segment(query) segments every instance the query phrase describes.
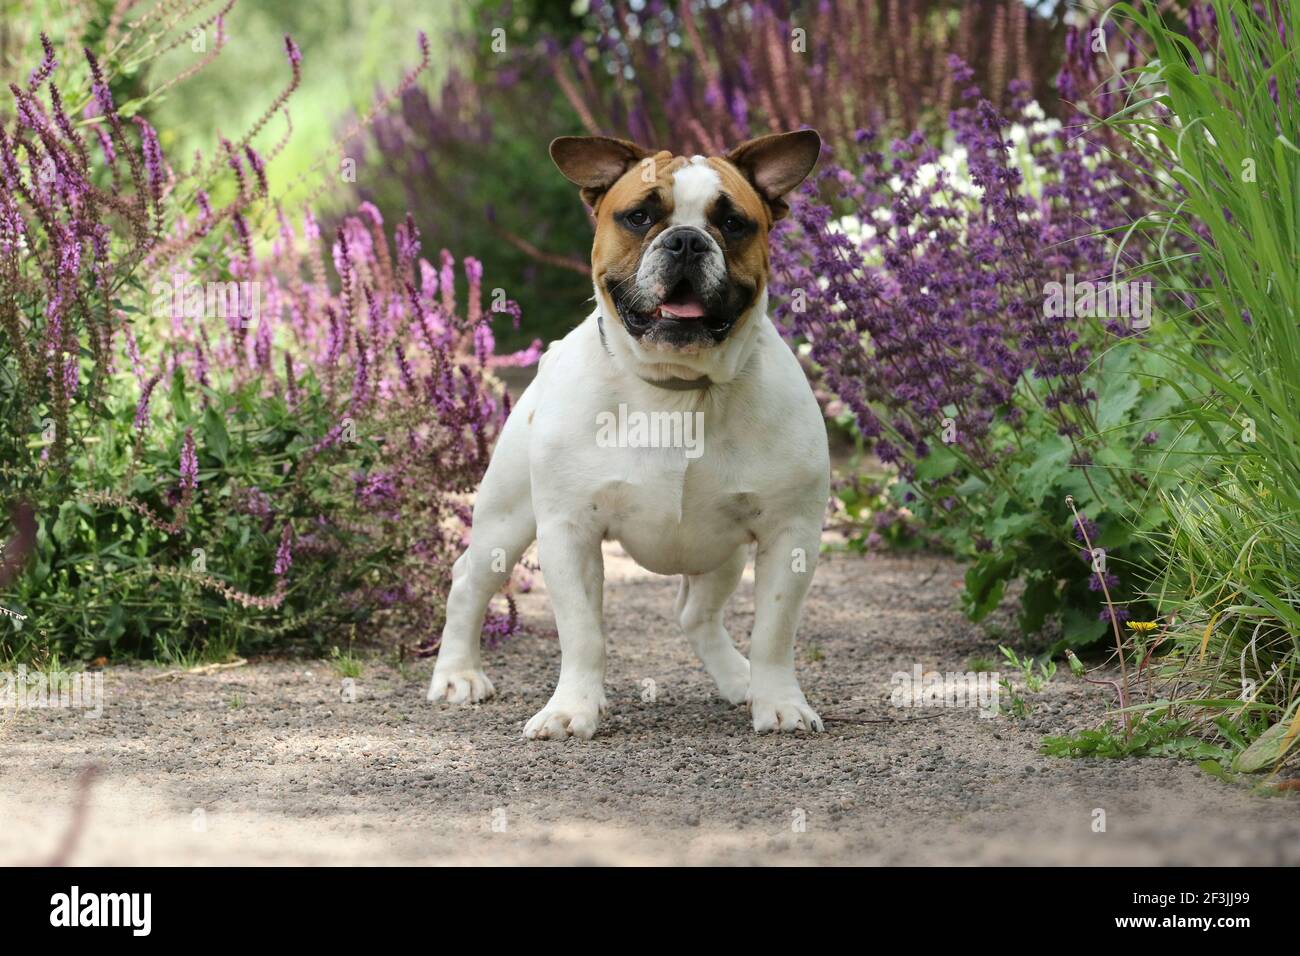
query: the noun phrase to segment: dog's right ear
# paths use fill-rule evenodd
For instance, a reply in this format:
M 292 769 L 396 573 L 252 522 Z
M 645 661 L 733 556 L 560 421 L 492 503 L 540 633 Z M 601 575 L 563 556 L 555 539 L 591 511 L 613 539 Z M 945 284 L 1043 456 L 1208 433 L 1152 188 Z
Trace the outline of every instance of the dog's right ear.
M 602 195 L 636 163 L 655 154 L 630 141 L 608 137 L 594 136 L 562 136 L 552 141 L 549 151 L 553 162 L 565 177 L 580 188 L 582 199 L 594 211 Z

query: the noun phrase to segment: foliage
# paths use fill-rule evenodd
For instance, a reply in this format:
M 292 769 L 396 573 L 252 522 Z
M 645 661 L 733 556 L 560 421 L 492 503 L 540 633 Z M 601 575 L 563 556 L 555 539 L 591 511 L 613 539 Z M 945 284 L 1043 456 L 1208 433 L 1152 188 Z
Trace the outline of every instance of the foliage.
M 924 546 L 927 542 L 910 510 L 900 505 L 890 493 L 889 487 L 895 479 L 886 475 L 873 477 L 857 473 L 834 482 L 832 489 L 832 513 L 826 528 L 845 534 L 847 546 L 852 550 L 863 552 Z
M 454 259 L 444 250 L 438 269 L 419 257 L 419 234 L 409 218 L 394 231 L 394 253 L 376 210 L 366 208 L 340 225 L 330 251 L 337 285 L 327 280 L 318 228 L 308 209 L 300 231 L 270 205 L 265 163 L 248 134 L 239 144 L 220 140 L 221 163 L 184 174 L 169 166 L 151 124 L 119 107 L 110 85 L 116 66 L 84 53 L 90 78 L 85 111 L 66 107 L 55 48 L 44 39 L 44 57 L 24 87 L 13 86 L 15 119 L 0 130 L 0 404 L 5 513 L 35 512 L 28 561 L 5 597 L 6 607 L 23 617 L 0 641 L 3 657 L 154 655 L 181 659 L 324 640 L 328 630 L 387 627 L 388 633 L 427 641 L 438 629 L 449 569 L 469 524 L 463 497 L 480 477 L 507 407 L 488 366 L 496 361 L 481 302 L 481 264 L 464 260 L 469 296 L 457 307 Z M 289 84 L 265 115 L 279 111 L 299 81 L 302 54 L 286 36 Z M 488 625 L 498 637 L 515 627 L 513 610 Z M 257 224 L 279 222 L 273 241 L 259 243 Z
M 1157 382 L 1169 364 L 1145 345 L 1142 312 L 1107 305 L 1107 287 L 1120 279 L 1111 234 L 1141 209 L 1141 198 L 1120 166 L 1097 146 L 1045 120 L 1020 89 L 1008 118 L 978 96 L 969 69 L 954 61 L 954 74 L 969 102 L 949 117 L 953 148 L 944 153 L 919 131 L 886 147 L 872 131 L 862 132 L 856 157 L 826 164 L 777 231 L 774 254 L 774 314 L 786 333 L 808 343 L 820 383 L 846 406 L 867 448 L 899 471 L 898 498 L 947 548 L 970 561 L 963 603 L 971 619 L 980 620 L 999 604 L 1010 581 L 1024 580 L 1019 625 L 1028 634 L 1059 617 L 1063 642 L 1079 647 L 1099 638 L 1107 623 L 1093 563 L 1104 562 L 1107 585 L 1126 601 L 1134 599 L 1136 581 L 1120 581 L 1116 572 L 1142 559 L 1146 545 L 1139 534 L 1156 513 L 1130 510 L 1154 485 L 1174 480 L 1149 466 L 1170 441 L 1145 423 L 1178 402 L 1177 392 Z M 1087 509 L 1080 528 L 1064 503 L 1069 494 Z M 1101 290 L 1098 298 L 1082 298 L 1090 283 Z
M 1039 694 L 1056 674 L 1056 664 L 1048 659 L 1036 662 L 1030 654 L 1021 658 L 1012 648 L 999 644 L 999 651 L 1007 663 L 1019 673 L 1021 684 L 1027 694 Z M 1020 694 L 1009 676 L 999 680 L 998 687 L 1009 699 L 1009 711 L 1014 718 L 1023 719 L 1031 713 L 1033 708 L 1031 702 Z
M 961 101 L 961 88 L 944 66 L 950 54 L 976 65 L 975 76 L 999 105 L 1009 99 L 1008 83 L 1016 79 L 1046 103 L 1062 26 L 1019 0 L 974 3 L 949 0 L 917 0 L 904 4 L 865 0 L 818 3 L 765 0 L 743 4 L 717 4 L 683 0 L 677 4 L 593 2 L 587 30 L 564 49 L 552 40 L 545 45 L 556 81 L 589 133 L 612 133 L 679 152 L 720 153 L 753 136 L 814 125 L 834 150 L 851 148 L 859 128 L 891 122 L 904 129 L 933 126 Z
M 358 164 L 356 195 L 387 214 L 409 209 L 416 219 L 456 248 L 489 261 L 507 293 L 522 302 L 530 318 L 526 335 L 506 320 L 498 321 L 493 329 L 506 347 L 521 347 L 534 336 L 558 339 L 584 318 L 592 292 L 588 263 L 591 231 L 586 213 L 572 186 L 551 167 L 547 154 L 548 141 L 568 126 L 557 119 L 567 108 L 535 67 L 516 74 L 497 73 L 480 80 L 458 72 L 447 78 L 435 100 L 418 86 L 405 91 L 395 109 L 378 117 Z
M 1200 436 L 1197 456 L 1172 455 L 1183 481 L 1159 495 L 1169 526 L 1147 537 L 1155 551 L 1150 599 L 1168 621 L 1166 653 L 1158 666 L 1172 711 L 1193 715 L 1204 728 L 1226 713 L 1239 733 L 1270 759 L 1249 762 L 1254 770 L 1295 758 L 1300 727 L 1300 439 L 1300 327 L 1300 230 L 1294 210 L 1300 175 L 1300 69 L 1296 47 L 1300 16 L 1294 4 L 1196 4 L 1196 30 L 1184 35 L 1147 5 L 1118 4 L 1109 16 L 1149 56 L 1119 77 L 1125 108 L 1106 120 L 1106 129 L 1130 149 L 1136 164 L 1164 171 L 1156 205 L 1136 226 L 1161 242 L 1149 268 L 1165 285 L 1182 291 L 1186 309 L 1169 317 L 1171 333 L 1159 347 L 1169 385 L 1189 400 L 1167 411 L 1163 428 Z
M 1086 729 L 1072 735 L 1050 736 L 1044 739 L 1041 750 L 1047 756 L 1076 758 L 1093 757 L 1116 759 L 1134 756 L 1164 757 L 1179 759 L 1224 761 L 1231 759 L 1231 749 L 1211 743 L 1191 731 L 1192 720 L 1148 716 L 1127 733 L 1108 722 L 1100 729 Z
M 1010 78 L 1030 82 L 1044 98 L 1058 57 L 1061 23 L 1033 12 L 1020 0 L 975 3 L 935 0 L 898 5 L 875 0 L 811 3 L 782 0 L 721 4 L 692 0 L 637 4 L 594 2 L 579 15 L 563 15 L 552 5 L 496 0 L 476 4 L 457 45 L 468 57 L 436 90 L 412 89 L 403 96 L 400 110 L 378 122 L 357 175 L 357 194 L 391 216 L 407 208 L 454 247 L 491 261 L 494 273 L 528 313 L 532 334 L 558 338 L 580 320 L 591 291 L 589 275 L 590 228 L 572 187 L 548 166 L 547 145 L 554 136 L 587 132 L 619 136 L 680 152 L 721 152 L 766 130 L 817 126 L 830 143 L 848 148 L 858 127 L 871 123 L 935 125 L 959 95 L 942 63 L 947 52 L 966 55 L 1000 102 Z M 525 344 L 507 325 L 499 322 L 494 330 L 510 348 Z

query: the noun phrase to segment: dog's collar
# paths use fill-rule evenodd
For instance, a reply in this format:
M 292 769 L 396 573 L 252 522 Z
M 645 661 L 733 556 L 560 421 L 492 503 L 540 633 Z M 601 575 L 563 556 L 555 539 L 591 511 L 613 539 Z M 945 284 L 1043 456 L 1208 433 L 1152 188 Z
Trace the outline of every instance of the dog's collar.
M 690 379 L 674 376 L 664 379 L 653 379 L 640 375 L 636 375 L 640 380 L 652 386 L 666 390 L 677 391 L 702 390 L 711 387 L 713 382 L 707 375 L 697 379 Z M 602 347 L 611 358 L 615 357 L 607 344 L 603 323 L 603 316 L 597 315 L 597 321 Z
M 642 376 L 638 376 L 643 382 L 658 388 L 675 391 L 701 390 L 709 388 L 713 383 L 708 376 L 697 379 L 687 379 L 676 376 L 665 379 L 653 379 Z

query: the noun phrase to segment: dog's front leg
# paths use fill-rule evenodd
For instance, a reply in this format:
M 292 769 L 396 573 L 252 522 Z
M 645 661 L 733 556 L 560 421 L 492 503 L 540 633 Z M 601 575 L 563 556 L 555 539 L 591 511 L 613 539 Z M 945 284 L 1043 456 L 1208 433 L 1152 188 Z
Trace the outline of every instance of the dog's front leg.
M 538 529 L 538 550 L 542 573 L 556 618 L 561 650 L 560 676 L 550 701 L 525 724 L 524 735 L 530 739 L 562 739 L 570 735 L 590 740 L 607 703 L 603 689 L 606 659 L 602 616 L 603 594 L 603 561 L 599 528 L 579 526 L 571 521 L 560 519 L 548 521 Z
M 753 725 L 756 732 L 807 730 L 821 733 L 825 729 L 822 720 L 808 704 L 795 675 L 794 644 L 801 608 L 815 569 L 820 542 L 820 521 L 796 522 L 781 528 L 766 538 L 760 537 L 755 570 L 755 622 L 751 640 L 750 673 L 750 696 Z

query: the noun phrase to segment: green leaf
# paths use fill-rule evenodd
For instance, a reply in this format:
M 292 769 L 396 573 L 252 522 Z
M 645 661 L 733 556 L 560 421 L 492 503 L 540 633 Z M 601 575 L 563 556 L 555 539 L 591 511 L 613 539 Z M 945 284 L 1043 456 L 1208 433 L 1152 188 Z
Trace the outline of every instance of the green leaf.
M 1230 779 L 1227 773 L 1222 766 L 1217 760 L 1210 759 L 1201 761 L 1198 764 L 1199 769 L 1208 774 L 1226 782 Z
M 1063 633 L 1064 643 L 1070 647 L 1081 647 L 1088 646 L 1101 637 L 1108 627 L 1108 621 L 1096 618 L 1098 611 L 1093 609 L 1085 611 L 1079 608 L 1068 608 L 1063 616 Z
M 74 539 L 76 525 L 79 520 L 77 512 L 76 502 L 66 501 L 59 506 L 58 516 L 51 529 L 51 536 L 55 543 L 65 547 Z
M 210 406 L 205 412 L 203 426 L 204 450 L 214 457 L 224 465 L 227 461 L 229 449 L 229 438 L 223 417 L 215 408 Z
M 957 457 L 947 445 L 941 445 L 931 449 L 930 454 L 916 465 L 916 480 L 924 481 L 938 479 L 946 477 L 954 472 L 960 463 Z
M 1005 541 L 1019 539 L 1025 531 L 1034 526 L 1039 518 L 1033 514 L 1014 514 L 998 517 L 989 526 L 989 535 L 995 546 Z
M 980 621 L 999 604 L 1004 593 L 1007 582 L 1015 563 L 1010 558 L 985 558 L 970 565 L 965 576 L 965 590 L 962 596 L 963 612 L 973 621 Z
M 1058 608 L 1060 599 L 1055 578 L 1047 573 L 1029 576 L 1021 600 L 1021 612 L 1018 623 L 1023 633 L 1034 634 L 1041 630 L 1047 616 Z
M 1138 399 L 1141 389 L 1141 384 L 1136 376 L 1126 374 L 1117 381 L 1110 381 L 1110 369 L 1108 369 L 1107 383 L 1101 393 L 1097 404 L 1096 417 L 1098 428 L 1103 431 L 1121 424 L 1125 421 L 1128 413 Z
M 1029 503 L 1036 504 L 1049 495 L 1061 482 L 1069 472 L 1070 447 L 1061 436 L 1054 435 L 1038 444 L 1036 451 L 1034 463 L 1023 472 L 1018 483 Z
M 115 644 L 125 631 L 125 612 L 121 604 L 114 604 L 104 625 L 103 638 L 107 640 L 112 648 Z
M 175 417 L 182 426 L 192 420 L 193 414 L 186 388 L 184 375 L 178 367 L 173 377 L 170 392 L 170 400 Z
M 1289 727 L 1287 721 L 1280 721 L 1267 729 L 1249 748 L 1235 756 L 1231 768 L 1239 772 L 1254 773 L 1279 761 L 1297 738 L 1293 737 L 1284 743 Z

